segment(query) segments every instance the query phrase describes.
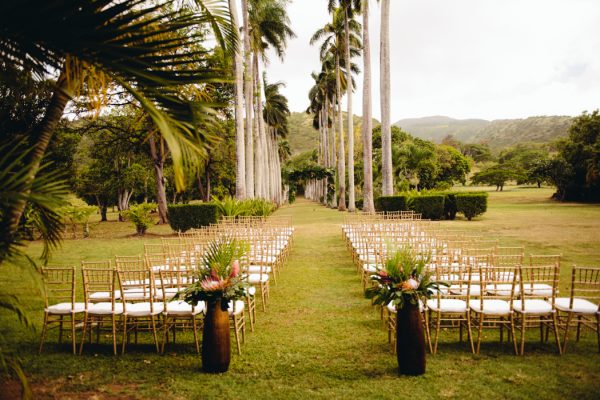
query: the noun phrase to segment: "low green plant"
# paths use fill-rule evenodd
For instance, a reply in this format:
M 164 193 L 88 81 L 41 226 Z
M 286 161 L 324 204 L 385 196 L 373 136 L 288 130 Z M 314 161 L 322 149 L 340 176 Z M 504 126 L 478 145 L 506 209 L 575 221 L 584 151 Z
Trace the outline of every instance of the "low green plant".
M 98 211 L 98 207 L 94 206 L 77 206 L 72 205 L 65 207 L 61 210 L 66 220 L 67 224 L 71 226 L 73 238 L 77 238 L 76 230 L 79 225 L 81 225 L 83 232 L 83 237 L 85 238 L 89 237 L 89 220 L 92 215 Z
M 211 202 L 216 205 L 218 211 L 221 216 L 236 217 L 249 215 L 250 212 L 249 203 L 242 201 L 236 199 L 230 196 L 226 196 L 221 200 L 216 197 L 213 197 Z
M 143 236 L 148 228 L 155 222 L 150 213 L 155 210 L 157 206 L 155 203 L 142 203 L 135 205 L 131 206 L 129 210 L 124 211 L 123 215 L 130 221 L 135 225 L 137 234 Z
M 276 211 L 277 207 L 273 202 L 267 200 L 261 199 L 249 199 L 244 201 L 248 206 L 249 211 L 248 214 L 254 216 L 268 216 L 272 214 L 272 213 Z
M 466 218 L 470 221 L 475 217 L 484 213 L 487 211 L 488 193 L 484 192 L 472 192 L 470 193 L 461 193 L 456 195 L 456 203 L 458 212 L 463 213 Z
M 168 205 L 169 224 L 174 231 L 183 232 L 193 228 L 200 228 L 218 222 L 219 214 L 217 205 L 213 203 L 198 203 L 194 204 L 176 204 Z

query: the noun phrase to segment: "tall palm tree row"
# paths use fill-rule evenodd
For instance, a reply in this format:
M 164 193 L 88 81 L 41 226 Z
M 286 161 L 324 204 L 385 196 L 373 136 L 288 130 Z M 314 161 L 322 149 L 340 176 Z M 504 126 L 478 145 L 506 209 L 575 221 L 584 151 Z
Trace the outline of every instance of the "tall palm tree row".
M 246 197 L 252 198 L 256 197 L 273 200 L 278 203 L 282 201 L 281 190 L 281 178 L 272 170 L 276 165 L 280 167 L 279 152 L 278 146 L 273 143 L 268 132 L 270 128 L 265 120 L 264 103 L 262 99 L 266 100 L 266 90 L 261 79 L 261 64 L 268 65 L 267 51 L 271 49 L 283 60 L 288 39 L 296 37 L 290 26 L 290 21 L 286 10 L 289 0 L 242 0 L 243 27 L 244 75 L 245 129 L 245 175 Z M 241 175 L 241 165 L 238 165 L 237 172 Z M 236 5 L 231 5 L 233 11 Z M 239 157 L 237 162 L 241 164 Z
M 335 81 L 335 90 L 332 97 L 332 104 L 335 124 L 337 124 L 338 143 L 337 154 L 337 180 L 336 184 L 338 197 L 338 208 L 341 212 L 346 210 L 346 183 L 345 146 L 343 124 L 343 115 L 341 106 L 342 92 L 345 91 L 351 94 L 355 86 L 351 73 L 359 73 L 358 67 L 352 63 L 351 58 L 360 55 L 361 42 L 360 37 L 360 24 L 354 20 L 349 20 L 346 25 L 346 11 L 340 7 L 332 8 L 332 20 L 314 33 L 311 39 L 311 45 L 321 40 L 320 55 L 324 70 L 332 70 Z M 353 126 L 351 112 L 348 126 Z M 353 161 L 352 164 L 352 192 L 354 191 L 353 180 Z M 349 45 L 348 56 L 346 50 L 346 41 Z M 349 32 L 346 36 L 346 26 L 348 26 Z
M 363 29 L 362 33 L 363 49 L 363 105 L 361 133 L 363 144 L 363 211 L 371 213 L 375 211 L 374 205 L 373 180 L 372 133 L 372 110 L 371 87 L 371 66 L 370 45 L 369 22 L 369 0 L 362 0 L 362 11 Z

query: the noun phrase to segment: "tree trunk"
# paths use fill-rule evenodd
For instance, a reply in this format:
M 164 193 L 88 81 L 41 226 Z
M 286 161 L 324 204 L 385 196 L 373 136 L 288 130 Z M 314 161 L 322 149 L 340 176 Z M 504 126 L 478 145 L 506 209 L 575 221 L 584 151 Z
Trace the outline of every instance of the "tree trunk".
M 336 88 L 338 112 L 338 129 L 339 133 L 338 164 L 338 177 L 339 181 L 338 206 L 338 211 L 346 211 L 345 182 L 345 154 L 343 128 L 343 119 L 341 105 L 341 96 L 340 69 L 339 58 L 336 56 Z
M 101 222 L 107 222 L 107 209 L 106 205 L 102 205 L 100 206 Z
M 389 12 L 390 4 L 389 0 L 381 0 L 381 16 L 380 53 L 380 87 L 381 109 L 381 126 L 382 148 L 382 193 L 384 196 L 393 195 L 394 191 L 392 171 L 391 131 L 390 112 L 390 53 L 389 30 Z
M 332 129 L 331 142 L 331 163 L 332 167 L 336 165 L 337 150 L 336 131 L 336 119 L 335 104 L 335 100 L 331 102 Z M 339 179 L 338 174 L 334 174 L 334 185 L 335 189 L 333 195 L 331 206 L 332 208 L 336 208 L 338 203 L 337 198 L 337 194 L 339 190 Z
M 262 158 L 265 156 L 262 150 L 261 129 L 261 122 L 263 119 L 259 111 L 261 107 L 261 100 L 260 79 L 258 75 L 258 55 L 254 52 L 253 57 L 254 103 L 254 167 L 255 195 L 256 198 L 264 198 L 263 186 L 264 180 L 264 170 L 262 167 Z
M 150 152 L 153 163 L 156 181 L 156 195 L 159 219 L 157 224 L 168 224 L 167 205 L 167 201 L 165 187 L 164 169 L 165 149 L 162 137 L 159 137 L 160 146 L 158 147 L 155 140 L 154 133 L 150 134 L 148 141 L 150 148 Z
M 344 26 L 345 30 L 345 57 L 346 61 L 347 101 L 347 115 L 348 154 L 348 211 L 353 212 L 355 211 L 355 194 L 354 171 L 354 140 L 353 121 L 352 98 L 352 85 L 350 49 L 349 40 L 349 20 L 348 6 L 345 10 Z
M 240 46 L 235 53 L 233 62 L 235 81 L 234 90 L 235 88 L 235 111 L 236 133 L 236 199 L 246 199 L 246 190 L 245 139 L 244 135 L 243 98 L 243 65 Z M 236 35 L 239 39 L 239 26 L 237 10 L 237 4 L 236 0 L 229 0 L 229 7 L 234 28 Z
M 30 193 L 32 184 L 39 170 L 41 162 L 45 154 L 53 134 L 63 114 L 65 108 L 70 98 L 69 92 L 70 88 L 78 84 L 75 82 L 68 82 L 64 70 L 64 65 L 55 86 L 53 94 L 42 121 L 31 131 L 29 144 L 33 148 L 24 161 L 28 167 L 29 171 L 27 179 L 23 186 L 25 189 L 18 200 L 4 210 L 3 213 L 9 223 L 0 232 L 5 237 L 13 237 L 18 229 L 19 223 L 27 203 L 26 199 Z M 0 259 L 1 265 L 4 259 Z
M 246 169 L 245 173 L 246 179 L 246 194 L 247 198 L 254 198 L 255 194 L 254 185 L 254 156 L 253 123 L 252 112 L 253 114 L 253 101 L 254 97 L 253 88 L 253 77 L 250 44 L 249 29 L 248 0 L 242 0 L 243 25 L 244 37 L 243 43 L 244 49 L 244 57 L 245 71 L 244 80 L 245 102 L 245 120 L 246 124 L 245 141 L 246 150 L 245 153 L 245 161 Z
M 369 27 L 369 1 L 362 1 L 363 8 L 362 12 L 363 18 L 363 105 L 362 133 L 363 147 L 363 212 L 374 212 L 373 184 L 372 159 L 372 121 L 371 76 L 370 40 Z

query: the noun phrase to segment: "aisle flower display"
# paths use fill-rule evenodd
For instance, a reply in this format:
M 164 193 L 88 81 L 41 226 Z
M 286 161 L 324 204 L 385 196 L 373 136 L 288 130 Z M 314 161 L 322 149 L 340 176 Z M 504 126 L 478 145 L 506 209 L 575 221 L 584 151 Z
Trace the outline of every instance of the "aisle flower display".
M 183 291 L 179 293 L 178 297 L 191 304 L 196 304 L 201 301 L 206 301 L 207 310 L 204 322 L 202 346 L 202 367 L 204 371 L 217 373 L 228 371 L 230 359 L 230 338 L 229 309 L 235 302 L 248 296 L 249 286 L 240 270 L 240 261 L 248 251 L 248 243 L 231 238 L 224 237 L 210 243 L 202 258 L 198 274 L 194 282 Z
M 420 309 L 423 300 L 432 296 L 444 283 L 432 281 L 431 274 L 427 271 L 428 257 L 418 254 L 411 247 L 401 247 L 392 251 L 384 263 L 383 268 L 371 276 L 371 280 L 375 285 L 366 289 L 365 296 L 372 299 L 374 304 L 384 307 L 391 305 L 396 309 L 397 352 L 399 373 L 409 375 L 419 375 L 425 373 L 425 342 L 422 319 Z

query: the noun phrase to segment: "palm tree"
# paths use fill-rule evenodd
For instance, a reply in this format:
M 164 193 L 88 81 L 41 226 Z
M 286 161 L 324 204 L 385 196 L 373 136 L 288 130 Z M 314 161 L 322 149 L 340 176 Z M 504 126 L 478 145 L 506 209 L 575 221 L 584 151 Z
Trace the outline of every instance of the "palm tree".
M 281 204 L 283 200 L 282 195 L 281 168 L 281 162 L 279 148 L 279 141 L 286 138 L 288 133 L 288 118 L 290 114 L 287 98 L 280 93 L 278 90 L 286 85 L 282 82 L 278 82 L 270 84 L 266 81 L 266 72 L 263 77 L 265 96 L 264 119 L 268 127 L 269 134 L 268 136 L 269 156 L 268 160 L 271 185 L 269 194 L 271 199 L 277 204 Z
M 246 172 L 246 182 L 247 197 L 251 198 L 255 198 L 254 183 L 254 151 L 253 128 L 253 101 L 254 97 L 253 84 L 253 71 L 251 59 L 250 34 L 249 13 L 248 0 L 242 0 L 243 27 L 244 67 L 245 65 L 244 82 L 245 106 L 245 143 L 246 149 L 245 154 Z
M 384 196 L 393 195 L 394 190 L 393 181 L 392 156 L 391 130 L 390 113 L 390 52 L 389 29 L 389 9 L 390 5 L 389 0 L 381 0 L 381 23 L 380 46 L 380 87 L 382 139 L 382 193 Z
M 192 48 L 199 36 L 197 27 L 209 24 L 213 29 L 219 43 L 224 47 L 235 45 L 235 38 L 226 7 L 215 1 L 205 2 L 197 1 L 194 9 L 173 9 L 174 1 L 164 1 L 157 4 L 148 4 L 144 2 L 120 2 L 75 0 L 67 2 L 47 2 L 43 0 L 17 1 L 13 0 L 0 3 L 0 62 L 15 64 L 40 76 L 59 71 L 54 93 L 42 122 L 27 135 L 31 149 L 21 164 L 28 170 L 23 195 L 4 209 L 1 236 L 10 238 L 14 236 L 43 157 L 57 125 L 70 98 L 84 87 L 88 89 L 96 87 L 100 93 L 107 87 L 101 83 L 113 81 L 121 87 L 146 110 L 165 139 L 171 151 L 176 173 L 176 185 L 181 189 L 184 185 L 184 167 L 198 165 L 206 150 L 204 144 L 208 139 L 199 122 L 209 122 L 210 109 L 207 102 L 190 102 L 181 96 L 181 86 L 203 84 L 221 80 L 224 72 L 213 69 L 197 67 L 196 58 L 198 53 L 172 50 Z
M 363 212 L 374 212 L 373 183 L 373 168 L 372 145 L 372 110 L 371 87 L 371 65 L 370 46 L 369 23 L 369 0 L 362 0 L 363 34 L 362 38 L 363 46 L 363 116 L 361 132 L 363 143 Z
M 334 104 L 337 104 L 337 119 L 339 139 L 338 154 L 338 208 L 341 212 L 346 210 L 345 191 L 345 181 L 346 177 L 345 166 L 345 147 L 343 135 L 343 122 L 341 106 L 342 90 L 351 91 L 354 86 L 354 83 L 351 77 L 351 73 L 358 73 L 358 68 L 355 64 L 351 63 L 351 58 L 360 54 L 358 49 L 361 47 L 357 32 L 360 32 L 360 27 L 357 23 L 350 24 L 351 32 L 349 43 L 350 43 L 350 57 L 346 58 L 345 53 L 345 28 L 344 11 L 339 8 L 334 10 L 332 18 L 332 22 L 328 23 L 322 28 L 316 31 L 309 42 L 313 44 L 320 40 L 323 40 L 320 50 L 320 56 L 324 66 L 327 62 L 334 67 L 326 67 L 335 71 L 335 89 Z M 346 84 L 350 76 L 350 85 Z M 347 64 L 351 68 L 346 68 Z
M 253 71 L 255 87 L 255 108 L 258 124 L 254 124 L 257 128 L 257 139 L 255 169 L 255 194 L 260 197 L 266 198 L 270 185 L 268 170 L 269 147 L 267 141 L 264 119 L 260 117 L 263 113 L 262 92 L 261 86 L 259 56 L 266 65 L 269 62 L 265 52 L 271 47 L 279 57 L 283 59 L 288 39 L 296 36 L 290 27 L 290 22 L 286 8 L 289 0 L 251 0 L 249 13 L 250 35 L 251 47 L 253 51 Z
M 355 11 L 360 11 L 361 7 L 361 0 L 338 0 L 339 8 L 343 11 L 344 27 L 344 59 L 348 61 L 351 57 L 350 50 L 351 46 L 359 47 L 361 46 L 358 32 L 360 31 L 360 24 L 353 19 Z M 351 212 L 355 211 L 354 165 L 354 139 L 352 101 L 352 86 L 347 85 L 347 116 L 348 152 L 348 182 L 349 186 L 348 191 L 349 196 L 348 200 L 348 210 Z M 329 13 L 333 11 L 336 0 L 329 0 Z M 351 70 L 347 68 L 347 80 L 351 81 Z
M 246 176 L 245 153 L 246 149 L 245 140 L 243 108 L 244 99 L 243 88 L 243 66 L 241 53 L 242 49 L 238 47 L 235 52 L 233 62 L 235 82 L 234 86 L 235 90 L 235 111 L 236 133 L 236 199 L 246 199 Z M 229 0 L 229 8 L 231 15 L 232 23 L 235 29 L 234 30 L 239 42 L 239 27 L 237 11 L 237 4 L 236 0 Z

